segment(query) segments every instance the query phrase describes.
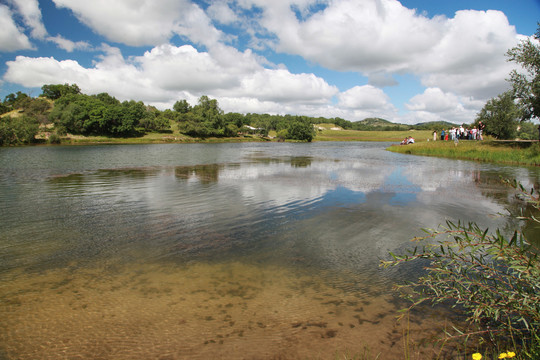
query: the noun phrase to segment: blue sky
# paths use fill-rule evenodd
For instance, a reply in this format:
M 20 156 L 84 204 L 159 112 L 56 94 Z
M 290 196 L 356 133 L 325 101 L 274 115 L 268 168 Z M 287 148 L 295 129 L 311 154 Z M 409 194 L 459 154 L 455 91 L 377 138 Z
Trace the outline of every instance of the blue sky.
M 193 106 L 202 94 L 217 99 L 222 109 L 226 112 L 288 114 L 344 118 L 355 122 L 368 117 L 381 117 L 394 122 L 409 123 L 444 120 L 456 123 L 471 122 L 487 100 L 509 89 L 508 74 L 516 65 L 507 61 L 504 52 L 535 33 L 540 16 L 540 0 L 459 0 L 445 1 L 423 0 L 231 0 L 213 1 L 197 0 L 0 0 L 0 21 L 4 30 L 0 35 L 0 98 L 19 90 L 37 97 L 43 84 L 76 83 L 87 94 L 107 92 L 121 100 L 139 100 L 162 109 L 171 108 L 176 100 L 187 99 Z

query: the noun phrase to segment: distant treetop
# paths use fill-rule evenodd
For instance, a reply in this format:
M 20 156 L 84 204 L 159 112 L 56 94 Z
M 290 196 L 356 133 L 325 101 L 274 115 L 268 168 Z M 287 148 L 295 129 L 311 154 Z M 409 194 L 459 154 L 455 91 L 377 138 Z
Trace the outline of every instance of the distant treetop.
M 54 85 L 44 85 L 41 87 L 42 91 L 41 95 L 50 99 L 55 100 L 59 98 L 68 94 L 80 94 L 81 92 L 80 88 L 75 84 L 70 85 L 68 84 L 56 84 Z

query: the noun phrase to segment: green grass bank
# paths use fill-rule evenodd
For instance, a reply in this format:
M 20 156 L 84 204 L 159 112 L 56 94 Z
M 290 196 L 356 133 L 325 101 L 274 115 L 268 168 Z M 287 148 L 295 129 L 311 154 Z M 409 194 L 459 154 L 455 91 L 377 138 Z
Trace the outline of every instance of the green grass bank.
M 493 140 L 477 141 L 462 140 L 457 144 L 451 141 L 440 141 L 418 142 L 414 144 L 401 146 L 401 145 L 390 146 L 387 150 L 399 153 L 415 155 L 430 156 L 488 162 L 519 165 L 540 166 L 540 143 L 537 141 L 497 141 Z

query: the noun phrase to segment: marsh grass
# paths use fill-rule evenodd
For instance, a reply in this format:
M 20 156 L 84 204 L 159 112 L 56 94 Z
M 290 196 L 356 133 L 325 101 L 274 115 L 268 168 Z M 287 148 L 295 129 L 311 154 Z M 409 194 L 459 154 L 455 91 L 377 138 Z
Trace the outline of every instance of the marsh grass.
M 405 146 L 392 146 L 387 149 L 390 151 L 406 154 L 441 157 L 488 162 L 537 166 L 540 165 L 540 144 L 537 142 L 500 142 L 491 140 L 481 141 L 471 141 L 466 140 L 460 141 L 457 145 L 450 141 L 438 141 L 422 142 Z

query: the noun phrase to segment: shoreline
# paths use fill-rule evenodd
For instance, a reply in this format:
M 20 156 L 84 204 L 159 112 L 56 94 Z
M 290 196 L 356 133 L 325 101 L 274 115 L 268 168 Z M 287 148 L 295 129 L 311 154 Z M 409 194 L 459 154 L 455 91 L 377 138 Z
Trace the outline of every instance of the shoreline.
M 364 142 L 395 142 L 385 150 L 408 155 L 416 155 L 494 163 L 523 166 L 540 166 L 540 142 L 536 140 L 523 140 L 501 141 L 490 139 L 486 139 L 482 141 L 463 140 L 456 144 L 451 141 L 431 141 L 431 131 L 416 130 L 398 131 L 323 130 L 319 132 L 312 142 Z M 237 137 L 211 138 L 195 138 L 180 134 L 174 134 L 153 133 L 139 138 L 113 138 L 100 136 L 90 137 L 75 135 L 69 135 L 61 138 L 59 143 L 50 143 L 43 132 L 37 142 L 32 144 L 21 146 L 76 146 L 109 145 L 165 144 L 194 144 L 235 143 L 254 142 L 277 143 L 282 142 L 277 138 L 245 135 Z M 400 141 L 411 134 L 416 140 L 416 144 L 399 145 Z M 287 140 L 284 142 L 299 142 Z

